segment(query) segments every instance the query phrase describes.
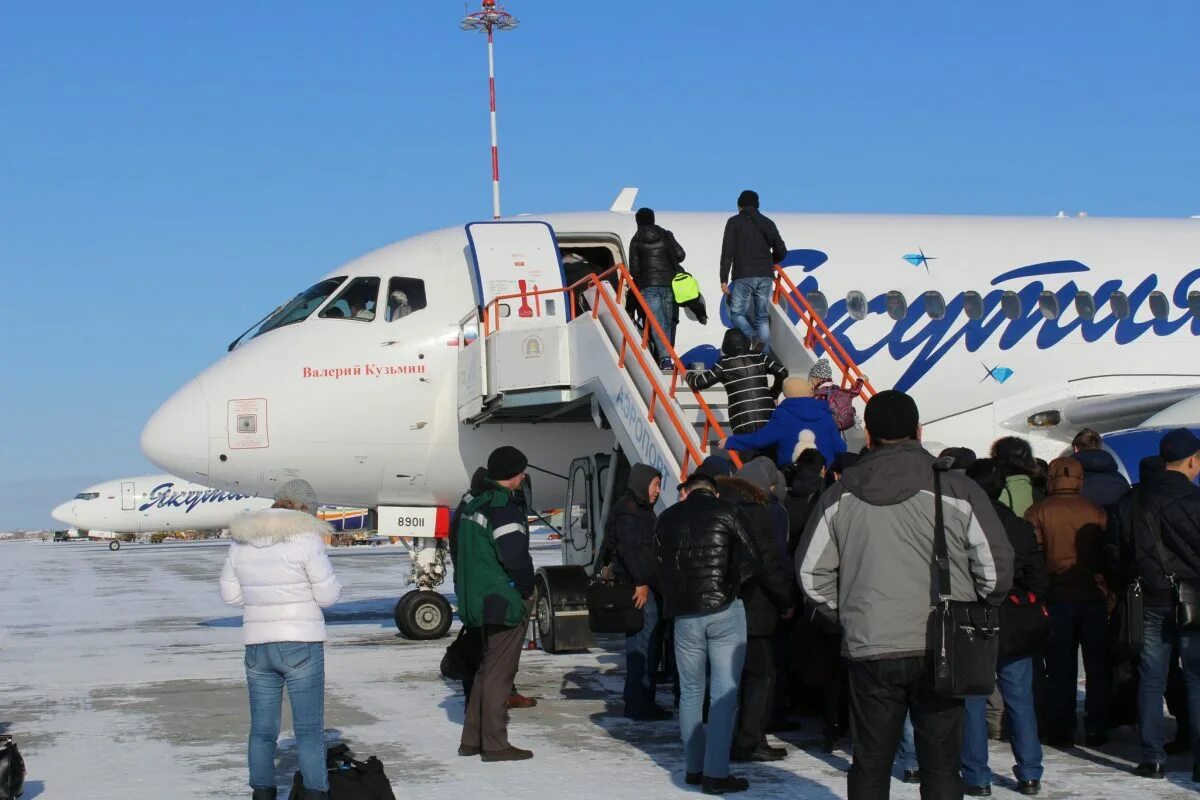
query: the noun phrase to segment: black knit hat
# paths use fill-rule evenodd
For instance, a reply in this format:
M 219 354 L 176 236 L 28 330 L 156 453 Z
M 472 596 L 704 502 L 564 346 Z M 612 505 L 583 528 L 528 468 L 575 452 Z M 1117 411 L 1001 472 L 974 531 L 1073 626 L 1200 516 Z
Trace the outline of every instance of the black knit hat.
M 895 441 L 917 438 L 919 423 L 919 412 L 915 401 L 904 392 L 893 390 L 886 390 L 877 394 L 868 401 L 864 414 L 864 422 L 868 433 L 874 443 L 885 441 Z
M 649 226 L 655 224 L 655 214 L 653 210 L 647 207 L 643 207 L 638 210 L 635 215 L 636 222 L 639 227 Z
M 751 207 L 757 209 L 760 203 L 758 194 L 753 190 L 746 189 L 742 191 L 739 196 L 737 202 L 737 208 L 743 208 Z
M 528 465 L 528 460 L 524 453 L 512 446 L 501 446 L 492 452 L 489 457 L 487 466 L 488 478 L 494 481 L 502 481 L 512 479 L 523 473 Z

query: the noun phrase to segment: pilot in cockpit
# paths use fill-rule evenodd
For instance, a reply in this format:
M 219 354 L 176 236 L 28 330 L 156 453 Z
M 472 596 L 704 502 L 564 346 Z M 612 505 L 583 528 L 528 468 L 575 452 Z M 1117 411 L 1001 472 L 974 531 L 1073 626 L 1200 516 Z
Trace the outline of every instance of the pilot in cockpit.
M 394 290 L 390 293 L 387 311 L 387 321 L 393 321 L 402 318 L 411 314 L 413 310 L 410 304 L 406 293 L 401 290 Z

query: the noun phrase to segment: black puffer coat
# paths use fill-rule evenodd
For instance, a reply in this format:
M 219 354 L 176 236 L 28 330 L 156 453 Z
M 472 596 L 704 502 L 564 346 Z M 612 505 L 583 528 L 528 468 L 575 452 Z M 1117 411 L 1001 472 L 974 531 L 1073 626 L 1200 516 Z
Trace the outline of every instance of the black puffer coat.
M 789 520 L 788 555 L 794 560 L 795 553 L 809 519 L 818 505 L 821 494 L 825 487 L 824 478 L 819 472 L 812 470 L 803 472 L 796 472 L 793 476 L 784 502 Z
M 709 370 L 688 373 L 686 379 L 690 387 L 697 391 L 704 391 L 719 382 L 726 387 L 728 399 L 728 414 L 730 427 L 735 434 L 753 433 L 769 420 L 776 407 L 774 400 L 781 392 L 784 379 L 789 375 L 787 369 L 774 357 L 752 349 L 750 340 L 739 330 L 734 328 L 726 331 L 723 338 L 721 359 Z
M 740 595 L 745 605 L 748 636 L 771 636 L 775 631 L 781 614 L 794 606 L 793 580 L 789 579 L 783 564 L 769 505 L 770 499 L 765 492 L 742 478 L 718 478 L 717 483 L 721 498 L 736 505 L 753 540 L 762 567 L 754 578 L 743 584 Z
M 655 551 L 661 590 L 663 595 L 665 618 L 717 610 L 736 599 L 741 586 L 757 574 L 759 562 L 753 541 L 736 508 L 707 491 L 694 490 L 685 500 L 670 507 L 659 517 L 655 537 Z
M 676 240 L 672 232 L 657 225 L 641 226 L 630 242 L 629 251 L 629 271 L 639 289 L 650 287 L 670 287 L 678 265 L 685 260 L 685 252 Z
M 1122 587 L 1138 576 L 1142 579 L 1145 606 L 1156 608 L 1171 607 L 1172 601 L 1170 586 L 1158 555 L 1154 537 L 1147 525 L 1140 521 L 1135 524 L 1133 506 L 1136 495 L 1143 515 L 1153 514 L 1159 519 L 1167 570 L 1188 581 L 1200 581 L 1200 489 L 1181 473 L 1168 470 L 1144 473 L 1142 482 L 1116 506 L 1110 521 L 1110 533 L 1108 544 L 1109 565 Z

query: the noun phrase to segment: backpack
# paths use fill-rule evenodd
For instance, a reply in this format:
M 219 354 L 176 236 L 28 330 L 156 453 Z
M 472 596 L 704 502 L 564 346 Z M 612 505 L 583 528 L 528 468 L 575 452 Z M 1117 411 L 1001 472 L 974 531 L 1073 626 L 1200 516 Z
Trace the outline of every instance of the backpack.
M 680 270 L 674 277 L 672 281 L 672 289 L 675 302 L 679 305 L 683 305 L 693 301 L 700 297 L 700 291 L 698 282 L 690 273 Z
M 815 396 L 826 401 L 830 407 L 835 423 L 840 431 L 844 431 L 854 427 L 856 418 L 856 414 L 853 404 L 853 393 L 842 390 L 837 390 L 830 383 L 816 389 Z

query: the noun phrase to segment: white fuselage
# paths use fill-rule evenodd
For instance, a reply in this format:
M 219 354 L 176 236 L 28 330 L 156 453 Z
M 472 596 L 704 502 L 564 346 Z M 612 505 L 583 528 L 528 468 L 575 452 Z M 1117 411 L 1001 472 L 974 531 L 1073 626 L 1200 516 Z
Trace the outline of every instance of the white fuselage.
M 1190 364 L 1200 329 L 1200 220 L 1068 219 L 771 214 L 789 247 L 788 274 L 813 303 L 828 306 L 824 317 L 878 389 L 896 387 L 915 395 L 929 442 L 984 450 L 998 434 L 1022 433 L 1026 415 L 1072 398 L 1200 385 L 1200 372 Z M 500 443 L 521 446 L 535 466 L 563 476 L 572 457 L 609 448 L 613 438 L 590 422 L 465 426 L 456 416 L 459 322 L 476 304 L 467 236 L 462 228 L 450 228 L 400 241 L 333 270 L 327 276 L 423 280 L 428 306 L 390 322 L 381 310 L 370 322 L 347 312 L 324 318 L 325 305 L 303 320 L 245 341 L 189 382 L 161 407 L 143 431 L 142 446 L 150 460 L 190 479 L 249 493 L 266 493 L 296 475 L 310 479 L 324 502 L 358 505 L 453 505 L 466 487 L 470 473 Z M 729 317 L 719 298 L 718 262 L 726 214 L 659 212 L 658 223 L 672 230 L 688 254 L 683 266 L 697 276 L 708 304 L 710 323 L 703 327 L 681 314 L 676 348 L 684 358 L 701 345 L 719 345 Z M 613 236 L 625 254 L 636 228 L 632 214 L 604 212 L 544 216 L 562 241 Z M 534 471 L 535 502 L 544 508 L 561 503 L 563 480 Z M 1055 454 L 1072 432 L 1059 429 L 1033 436 L 1040 451 Z M 255 413 L 254 430 L 237 428 L 248 409 Z
M 237 514 L 269 507 L 272 501 L 247 494 L 204 486 L 166 474 L 117 479 L 87 487 L 70 500 L 57 506 L 51 513 L 56 520 L 84 532 L 117 534 L 191 530 L 213 530 L 225 528 Z

